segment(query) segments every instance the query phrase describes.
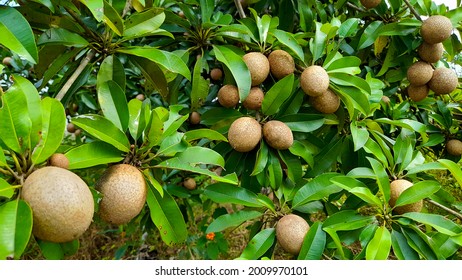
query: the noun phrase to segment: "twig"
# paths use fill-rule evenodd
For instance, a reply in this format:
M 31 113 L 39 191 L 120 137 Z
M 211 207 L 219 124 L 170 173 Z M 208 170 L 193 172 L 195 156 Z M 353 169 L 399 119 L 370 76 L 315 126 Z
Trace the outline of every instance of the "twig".
M 99 38 L 95 34 L 80 18 L 77 14 L 69 8 L 68 8 L 64 5 L 65 10 L 69 13 L 74 20 L 84 29 L 87 34 L 97 41 L 98 41 Z
M 246 18 L 246 16 L 241 3 L 240 0 L 234 0 L 236 7 L 241 18 Z
M 447 207 L 437 202 L 430 199 L 427 199 L 425 200 L 432 204 L 452 214 L 462 220 L 462 214 L 455 211 L 454 210 Z
M 366 10 L 353 4 L 349 2 L 346 3 L 347 6 L 360 12 L 367 12 Z
M 130 10 L 132 6 L 132 0 L 127 0 L 125 6 L 123 10 L 122 15 L 121 17 L 123 18 Z
M 59 101 L 61 101 L 64 96 L 65 96 L 67 92 L 78 77 L 85 68 L 87 65 L 95 55 L 96 52 L 94 50 L 90 50 L 87 54 L 85 58 L 82 60 L 80 64 L 76 70 L 69 79 L 68 79 L 55 98 Z
M 414 8 L 410 3 L 408 0 L 404 0 L 404 1 L 409 9 L 410 9 L 411 13 L 415 15 L 414 16 L 420 21 L 423 21 L 419 14 L 417 12 Z

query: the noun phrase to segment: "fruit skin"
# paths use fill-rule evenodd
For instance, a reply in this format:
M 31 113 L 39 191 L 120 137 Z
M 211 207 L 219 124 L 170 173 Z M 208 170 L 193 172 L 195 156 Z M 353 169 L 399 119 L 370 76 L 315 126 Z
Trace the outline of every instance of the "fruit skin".
M 394 207 L 398 198 L 403 191 L 413 186 L 413 183 L 409 181 L 402 179 L 398 179 L 393 181 L 390 183 L 390 195 L 389 206 Z M 423 201 L 421 200 L 414 203 L 404 205 L 394 208 L 393 211 L 395 213 L 401 215 L 405 213 L 412 212 L 420 212 L 422 209 L 423 205 Z
M 250 117 L 240 117 L 233 122 L 230 127 L 228 133 L 228 139 L 229 143 L 236 151 L 241 152 L 248 152 L 254 149 L 259 143 L 262 137 L 262 129 L 259 123 L 254 119 Z
M 455 156 L 461 156 L 462 154 L 462 141 L 461 141 L 457 139 L 450 139 L 446 144 L 446 149 L 448 153 L 449 154 Z
M 143 94 L 139 94 L 135 96 L 135 98 L 141 101 L 144 101 L 145 99 L 145 95 Z
M 195 125 L 199 124 L 201 120 L 201 116 L 199 112 L 194 111 L 192 113 L 191 111 L 189 118 L 189 122 L 194 125 Z
M 191 190 L 197 189 L 196 188 L 197 185 L 195 180 L 194 179 L 194 178 L 188 178 L 184 180 L 183 185 L 186 189 Z
M 60 153 L 54 153 L 48 160 L 48 164 L 51 166 L 59 167 L 61 168 L 68 169 L 69 167 L 69 160 L 64 154 Z
M 266 56 L 259 52 L 250 52 L 243 55 L 243 60 L 246 64 L 250 72 L 251 78 L 251 85 L 254 86 L 260 85 L 264 81 L 265 81 L 270 71 L 270 67 L 268 59 Z
M 279 150 L 283 150 L 287 149 L 291 147 L 293 143 L 293 136 L 292 132 L 288 126 L 284 123 L 276 120 L 272 120 L 268 122 L 263 126 L 263 136 L 268 145 L 274 148 Z
M 425 84 L 421 86 L 416 86 L 411 84 L 407 89 L 407 91 L 409 98 L 415 102 L 418 102 L 424 99 L 428 96 L 429 90 L 428 86 Z
M 377 7 L 381 2 L 381 0 L 360 0 L 361 4 L 367 9 L 371 9 Z
M 4 57 L 2 61 L 2 65 L 3 64 L 6 66 L 11 66 L 12 64 L 12 60 L 13 60 L 12 58 L 7 56 L 8 57 Z
M 223 85 L 218 92 L 218 101 L 223 107 L 228 108 L 234 108 L 239 102 L 239 92 L 237 87 L 233 85 Z
M 250 90 L 249 94 L 245 100 L 244 99 L 243 105 L 246 109 L 253 110 L 260 110 L 264 97 L 264 93 L 262 89 L 258 87 L 252 87 Z
M 75 133 L 77 129 L 75 125 L 72 123 L 68 123 L 66 128 L 69 133 Z
M 303 71 L 301 75 L 300 82 L 302 89 L 305 93 L 311 96 L 319 96 L 326 92 L 329 86 L 329 77 L 325 69 L 320 66 L 313 65 L 308 67 Z
M 329 114 L 336 112 L 340 105 L 340 99 L 334 92 L 329 89 L 325 92 L 325 93 L 319 96 L 313 97 L 310 98 L 311 103 L 314 108 L 318 111 L 322 113 Z
M 456 73 L 452 69 L 441 67 L 434 70 L 433 75 L 431 79 L 428 83 L 429 88 L 437 94 L 440 95 L 445 94 L 449 94 L 457 88 L 458 84 L 458 78 Z
M 94 211 L 94 202 L 93 197 L 87 185 L 81 178 L 71 171 L 62 168 L 50 166 L 46 166 L 35 171 L 28 176 L 23 185 L 21 192 L 21 196 L 30 206 L 33 212 L 33 234 L 40 239 L 58 243 L 71 241 L 82 235 L 88 228 L 92 222 Z
M 96 184 L 96 188 L 102 195 L 99 207 L 99 214 L 102 219 L 111 224 L 119 225 L 127 223 L 139 214 L 144 206 L 146 200 L 147 188 L 145 180 L 141 172 L 134 166 L 127 164 L 117 164 L 110 167 L 105 171 Z
M 432 77 L 433 73 L 433 69 L 431 65 L 429 63 L 421 61 L 417 61 L 408 68 L 407 74 L 407 78 L 410 83 L 411 84 L 415 86 L 420 86 L 424 85 L 429 82 Z
M 453 29 L 451 21 L 447 17 L 440 15 L 435 15 L 430 17 L 423 21 L 421 28 L 420 33 L 424 41 L 430 44 L 434 44 L 442 42 L 450 37 Z
M 300 251 L 305 236 L 310 228 L 309 224 L 301 217 L 297 215 L 293 214 L 288 214 L 279 220 L 276 226 L 276 237 L 280 246 L 287 252 L 294 255 L 298 255 Z
M 223 75 L 223 73 L 221 69 L 219 68 L 213 68 L 210 72 L 210 78 L 215 81 L 217 81 L 221 80 L 221 79 Z
M 293 73 L 294 73 L 295 69 L 295 63 L 293 57 L 287 52 L 283 50 L 274 50 L 276 51 L 272 51 L 268 57 L 270 68 L 271 73 L 276 79 L 280 79 L 284 77 Z
M 418 51 L 418 52 L 420 59 L 429 63 L 435 63 L 439 61 L 442 58 L 443 54 L 444 48 L 442 43 L 433 44 L 429 44 L 425 42 L 424 42 L 419 46 Z

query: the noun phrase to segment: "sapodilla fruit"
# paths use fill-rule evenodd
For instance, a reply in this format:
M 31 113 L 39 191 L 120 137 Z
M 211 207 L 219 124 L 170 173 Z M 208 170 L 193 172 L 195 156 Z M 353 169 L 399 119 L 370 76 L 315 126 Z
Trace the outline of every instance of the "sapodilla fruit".
M 424 41 L 430 44 L 434 44 L 442 42 L 450 37 L 453 29 L 451 21 L 447 17 L 440 15 L 435 15 L 429 17 L 423 21 L 421 28 L 420 33 Z
M 196 182 L 194 178 L 188 178 L 183 181 L 183 185 L 186 189 L 191 190 L 197 189 L 196 188 L 197 185 Z
M 294 214 L 288 214 L 279 220 L 276 225 L 276 237 L 279 244 L 285 251 L 294 255 L 298 255 L 299 253 L 305 237 L 310 227 L 306 220 L 299 216 Z
M 22 198 L 30 205 L 33 215 L 33 234 L 39 239 L 57 243 L 68 242 L 78 238 L 86 231 L 92 222 L 94 211 L 94 202 L 93 197 L 87 185 L 81 178 L 71 171 L 62 168 L 51 166 L 46 166 L 33 172 L 26 178 L 21 191 Z
M 361 4 L 367 9 L 371 9 L 377 7 L 381 2 L 381 0 L 360 0 Z
M 429 88 L 437 94 L 437 95 L 448 94 L 455 90 L 458 85 L 458 79 L 457 75 L 454 70 L 445 67 L 435 68 L 431 79 L 428 83 Z
M 276 79 L 280 79 L 284 77 L 293 73 L 294 73 L 295 69 L 295 63 L 293 57 L 287 52 L 283 50 L 273 50 L 268 57 L 270 68 L 271 73 Z
M 461 141 L 457 139 L 450 139 L 446 144 L 446 149 L 448 153 L 449 154 L 455 156 L 461 156 L 462 154 L 462 141 Z
M 249 94 L 245 100 L 244 99 L 243 105 L 246 109 L 253 110 L 260 110 L 264 97 L 264 93 L 262 89 L 258 87 L 252 87 L 250 90 Z
M 102 195 L 99 207 L 99 214 L 102 219 L 111 224 L 119 225 L 127 223 L 140 213 L 146 201 L 147 189 L 146 183 L 142 173 L 134 166 L 127 164 L 116 164 L 107 169 L 96 183 L 96 188 Z
M 252 150 L 257 146 L 260 141 L 262 137 L 262 130 L 261 126 L 258 121 L 250 117 L 240 117 L 233 122 L 230 127 L 228 133 L 228 139 L 229 143 L 236 151 L 241 152 L 248 152 Z
M 303 71 L 301 75 L 300 82 L 302 89 L 305 93 L 311 96 L 317 96 L 321 95 L 326 92 L 329 86 L 329 77 L 325 69 L 320 66 L 314 65 L 308 67 Z
M 417 86 L 410 84 L 407 89 L 407 91 L 409 98 L 415 102 L 418 102 L 424 99 L 428 96 L 429 90 L 428 86 L 425 84 L 421 86 Z
M 196 125 L 200 123 L 201 119 L 201 115 L 197 111 L 193 111 L 192 113 L 191 111 L 189 118 L 189 122 L 194 125 Z
M 271 120 L 264 124 L 263 129 L 263 135 L 264 139 L 268 145 L 274 148 L 279 150 L 283 150 L 287 149 L 291 147 L 293 143 L 293 135 L 291 129 L 284 123 L 280 121 L 276 120 Z
M 402 179 L 398 179 L 393 181 L 390 183 L 390 195 L 389 206 L 394 207 L 398 198 L 401 194 L 404 191 L 414 185 L 413 184 L 413 183 L 409 181 Z M 421 200 L 414 203 L 399 206 L 393 209 L 393 212 L 400 215 L 410 212 L 420 212 L 422 209 L 423 205 L 423 201 Z
M 432 77 L 433 73 L 433 69 L 431 65 L 429 63 L 421 61 L 417 61 L 410 66 L 407 71 L 407 78 L 411 85 L 417 86 L 421 86 L 424 85 L 429 82 Z
M 239 102 L 239 93 L 238 88 L 234 85 L 225 85 L 220 88 L 220 89 L 217 96 L 218 97 L 218 101 L 223 107 L 228 108 L 234 108 Z
M 340 105 L 340 99 L 332 90 L 328 89 L 326 92 L 319 96 L 311 97 L 310 98 L 311 103 L 314 108 L 318 111 L 322 113 L 329 114 L 333 113 L 337 111 Z
M 442 43 L 430 44 L 424 41 L 418 48 L 418 54 L 421 60 L 425 61 L 429 63 L 435 63 L 437 62 L 442 58 L 443 54 L 444 48 Z
M 223 75 L 223 71 L 219 68 L 213 68 L 210 72 L 210 78 L 215 81 L 217 81 L 221 80 L 221 79 Z
M 59 167 L 61 168 L 68 169 L 69 167 L 69 160 L 64 154 L 60 153 L 54 153 L 48 160 L 48 164 L 51 166 Z
M 254 86 L 260 85 L 264 81 L 265 81 L 270 71 L 270 67 L 268 59 L 266 56 L 259 52 L 249 52 L 243 56 L 243 60 L 247 66 L 249 70 L 251 78 L 251 85 Z

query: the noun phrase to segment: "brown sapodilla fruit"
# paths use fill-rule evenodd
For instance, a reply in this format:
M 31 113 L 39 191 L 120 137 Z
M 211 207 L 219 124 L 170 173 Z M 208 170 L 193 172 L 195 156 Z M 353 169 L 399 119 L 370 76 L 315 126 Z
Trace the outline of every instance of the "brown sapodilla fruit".
M 196 125 L 200 123 L 201 119 L 201 115 L 197 111 L 193 111 L 192 113 L 191 111 L 189 118 L 189 122 L 194 125 Z
M 210 78 L 215 81 L 217 81 L 221 80 L 221 79 L 223 75 L 223 71 L 219 68 L 213 68 L 210 72 Z
M 435 68 L 431 79 L 428 83 L 429 88 L 433 91 L 438 95 L 445 94 L 449 94 L 457 88 L 458 84 L 458 79 L 457 75 L 454 70 L 445 67 Z
M 398 179 L 393 181 L 390 183 L 390 195 L 389 206 L 394 207 L 398 198 L 401 194 L 404 191 L 414 185 L 413 184 L 413 183 L 407 180 L 402 179 Z M 410 204 L 399 206 L 393 209 L 393 212 L 400 215 L 410 212 L 420 212 L 422 209 L 423 205 L 423 201 L 421 200 Z
M 264 93 L 262 89 L 259 87 L 252 87 L 250 90 L 249 94 L 245 100 L 244 99 L 243 105 L 246 109 L 253 110 L 260 110 L 264 97 Z
M 239 93 L 238 88 L 234 85 L 223 85 L 218 92 L 218 101 L 223 107 L 228 108 L 234 108 L 239 102 Z
M 276 120 L 271 120 L 264 124 L 263 129 L 263 135 L 264 139 L 268 145 L 276 149 L 281 150 L 287 149 L 291 147 L 293 143 L 293 135 L 291 129 L 284 123 L 280 121 Z
M 294 214 L 289 214 L 284 216 L 277 222 L 276 227 L 276 237 L 279 244 L 285 251 L 289 253 L 294 255 L 298 255 L 299 253 L 305 237 L 310 228 L 310 227 L 306 220 L 299 216 Z
M 247 66 L 249 70 L 251 77 L 251 85 L 254 86 L 260 85 L 264 81 L 265 81 L 270 71 L 270 67 L 268 59 L 266 56 L 259 52 L 250 52 L 243 55 L 243 60 Z
M 431 65 L 429 63 L 421 61 L 417 61 L 410 66 L 407 71 L 407 78 L 411 85 L 417 86 L 421 86 L 424 85 L 429 82 L 432 77 L 433 73 L 433 69 Z
M 340 98 L 331 90 L 329 89 L 321 95 L 313 97 L 310 97 L 310 100 L 313 107 L 318 111 L 322 113 L 329 114 L 333 113 L 337 111 L 340 105 Z
M 461 156 L 462 154 L 462 141 L 461 141 L 457 139 L 450 139 L 446 144 L 446 149 L 449 154 L 455 156 Z
M 13 59 L 11 57 L 7 56 L 8 57 L 4 57 L 2 61 L 2 65 L 3 64 L 6 66 L 11 66 L 12 62 Z
M 295 63 L 293 57 L 287 52 L 283 50 L 273 50 L 268 57 L 270 68 L 271 73 L 276 79 L 280 79 L 284 77 L 293 73 L 294 73 L 295 69 Z
M 119 225 L 127 223 L 139 214 L 144 206 L 146 200 L 147 188 L 143 174 L 134 166 L 127 164 L 117 164 L 108 168 L 99 179 L 96 184 L 96 188 L 102 195 L 99 207 L 99 214 L 102 219 L 111 224 Z
M 429 90 L 428 86 L 425 84 L 421 86 L 417 86 L 410 84 L 407 89 L 407 91 L 409 98 L 415 102 L 418 102 L 424 99 L 428 96 Z
M 21 191 L 21 196 L 31 207 L 33 214 L 33 233 L 37 238 L 48 241 L 57 243 L 68 242 L 74 240 L 83 234 L 88 228 L 92 222 L 94 211 L 94 202 L 92 194 L 87 185 L 81 178 L 71 171 L 62 168 L 51 166 L 46 166 L 35 171 L 26 178 Z
M 377 7 L 381 2 L 381 0 L 360 0 L 361 4 L 367 9 L 371 9 Z
M 197 189 L 196 188 L 197 185 L 196 182 L 194 178 L 188 178 L 183 181 L 183 185 L 186 189 L 191 190 Z
M 434 44 L 442 42 L 450 37 L 453 29 L 451 21 L 447 17 L 440 15 L 433 15 L 424 20 L 421 27 L 420 33 L 424 41 L 430 44 Z
M 48 164 L 51 166 L 59 167 L 61 168 L 68 169 L 69 167 L 69 160 L 64 154 L 60 153 L 54 153 L 48 160 Z
M 442 43 L 430 44 L 424 41 L 418 48 L 418 52 L 420 59 L 429 63 L 435 63 L 441 59 L 443 55 L 444 48 Z
M 248 152 L 252 150 L 257 146 L 260 141 L 262 137 L 262 130 L 261 126 L 258 121 L 250 117 L 240 117 L 233 122 L 230 127 L 228 133 L 228 139 L 229 143 L 236 151 L 241 152 Z
M 329 78 L 328 74 L 325 69 L 317 65 L 313 65 L 308 67 L 303 71 L 301 75 L 300 82 L 302 89 L 305 93 L 311 96 L 318 96 L 323 94 L 328 89 L 329 85 Z

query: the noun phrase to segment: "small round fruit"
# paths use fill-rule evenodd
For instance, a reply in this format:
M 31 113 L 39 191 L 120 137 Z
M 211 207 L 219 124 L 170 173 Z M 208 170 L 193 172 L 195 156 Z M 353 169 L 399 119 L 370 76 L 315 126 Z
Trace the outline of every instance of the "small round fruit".
M 147 190 L 146 183 L 142 173 L 134 166 L 127 164 L 117 164 L 108 168 L 103 174 L 96 184 L 96 188 L 102 195 L 99 207 L 99 214 L 102 219 L 111 224 L 119 225 L 127 223 L 139 214 L 144 206 L 146 200 Z
M 77 128 L 76 127 L 73 123 L 68 123 L 66 128 L 69 133 L 75 133 Z
M 462 154 L 462 141 L 461 141 L 457 139 L 450 139 L 446 144 L 446 149 L 448 153 L 449 154 L 455 156 L 461 156 Z
M 88 228 L 92 221 L 94 212 L 94 202 L 93 197 L 86 183 L 78 176 L 74 173 L 65 169 L 52 166 L 46 166 L 35 171 L 28 176 L 23 185 L 21 192 L 21 196 L 31 207 L 33 214 L 33 233 L 38 239 L 59 243 L 72 241 L 82 235 Z
M 233 122 L 230 127 L 228 133 L 228 139 L 229 143 L 236 151 L 241 152 L 248 152 L 254 149 L 259 143 L 262 137 L 262 130 L 261 126 L 258 121 L 250 117 L 240 117 Z
M 418 52 L 420 59 L 429 63 L 435 63 L 442 59 L 444 48 L 442 43 L 433 44 L 429 44 L 425 41 L 419 46 L 418 51 Z
M 407 74 L 407 78 L 411 85 L 417 86 L 421 86 L 424 85 L 429 82 L 432 77 L 433 73 L 433 69 L 431 65 L 429 63 L 421 61 L 418 61 L 414 63 L 408 68 Z
M 317 96 L 321 95 L 326 92 L 329 86 L 329 78 L 328 74 L 325 69 L 320 66 L 313 65 L 308 67 L 303 71 L 301 75 L 300 82 L 302 89 L 305 93 L 311 96 Z
M 390 102 L 391 101 L 389 97 L 385 95 L 384 94 L 381 98 L 381 102 L 382 100 L 385 104 L 389 104 Z
M 276 237 L 279 244 L 285 251 L 294 255 L 298 255 L 304 240 L 305 236 L 310 228 L 310 227 L 306 220 L 299 216 L 294 214 L 290 214 L 281 218 L 276 225 Z
M 295 69 L 295 63 L 293 57 L 287 52 L 283 50 L 274 50 L 276 51 L 272 51 L 268 57 L 270 68 L 271 73 L 276 79 L 280 79 L 284 77 L 293 73 L 294 73 Z
M 413 183 L 409 181 L 403 179 L 399 179 L 392 181 L 390 184 L 390 195 L 389 206 L 394 207 L 398 198 L 404 190 L 405 190 L 413 186 Z M 423 201 L 421 200 L 410 204 L 399 206 L 393 209 L 393 212 L 400 215 L 410 212 L 420 212 L 422 209 L 423 205 Z
M 266 56 L 259 52 L 249 52 L 243 56 L 243 60 L 246 64 L 250 72 L 251 78 L 251 85 L 254 86 L 260 85 L 264 81 L 265 81 L 270 71 L 270 67 L 268 59 Z
M 450 37 L 453 29 L 451 21 L 447 17 L 440 15 L 435 15 L 430 17 L 423 21 L 421 28 L 420 33 L 424 41 L 430 44 L 434 44 L 442 42 Z
M 237 87 L 233 85 L 223 85 L 218 92 L 218 101 L 223 107 L 228 108 L 234 108 L 239 102 L 239 92 Z
M 411 84 L 407 89 L 407 91 L 409 98 L 415 102 L 418 102 L 424 99 L 428 96 L 429 90 L 428 86 L 425 84 L 421 86 L 416 86 Z
M 217 81 L 221 80 L 221 79 L 223 75 L 223 73 L 221 69 L 219 68 L 213 68 L 210 72 L 210 76 L 212 80 Z
M 328 89 L 325 93 L 319 96 L 314 97 L 310 97 L 312 106 L 318 111 L 322 113 L 328 114 L 335 113 L 338 109 L 340 105 L 340 99 L 332 90 Z
M 194 178 L 186 178 L 188 179 L 184 180 L 183 185 L 186 189 L 191 190 L 197 189 L 196 188 L 196 182 Z
M 267 144 L 272 147 L 279 150 L 283 150 L 287 149 L 291 147 L 293 143 L 293 135 L 291 130 L 285 123 L 276 120 L 272 120 L 264 124 L 263 129 L 263 136 Z
M 189 122 L 194 125 L 195 125 L 199 124 L 201 120 L 201 116 L 197 111 L 193 111 L 193 113 L 192 111 L 189 118 Z
M 54 153 L 48 160 L 48 164 L 51 166 L 59 167 L 61 168 L 68 169 L 69 167 L 69 160 L 64 154 L 60 153 Z
M 264 93 L 262 89 L 258 87 L 252 87 L 246 99 L 244 100 L 243 105 L 246 109 L 253 110 L 260 110 L 264 97 Z
M 137 94 L 135 98 L 141 101 L 144 101 L 145 99 L 145 95 L 143 94 L 138 94 L 138 96 Z
M 2 65 L 3 64 L 6 66 L 11 66 L 12 62 L 13 59 L 11 57 L 7 56 L 8 57 L 4 57 L 2 61 Z
M 429 88 L 437 94 L 437 95 L 448 94 L 455 90 L 458 85 L 458 79 L 457 75 L 454 70 L 445 67 L 441 67 L 435 69 L 432 77 L 428 84 Z
M 381 0 L 360 0 L 361 4 L 367 9 L 371 9 L 377 7 L 381 2 Z

